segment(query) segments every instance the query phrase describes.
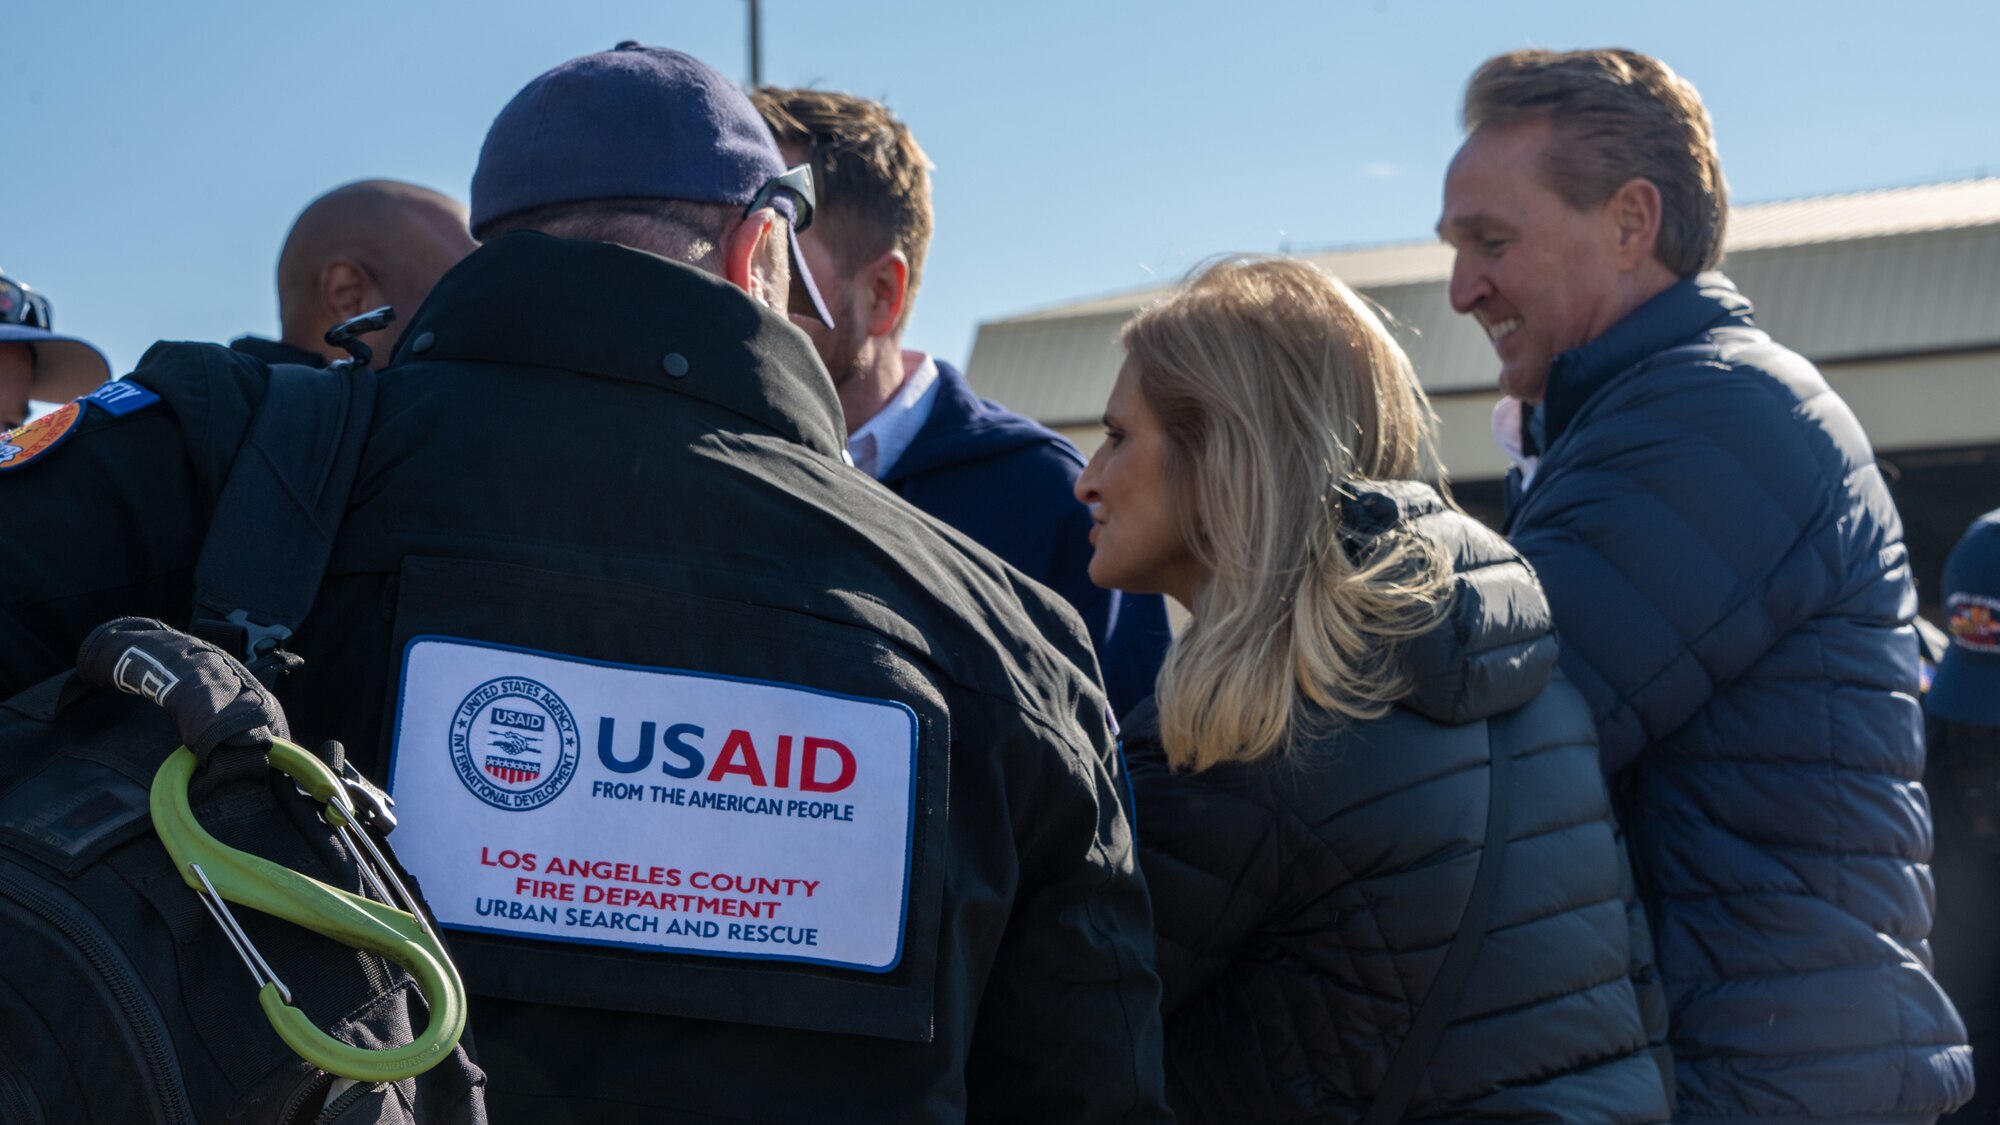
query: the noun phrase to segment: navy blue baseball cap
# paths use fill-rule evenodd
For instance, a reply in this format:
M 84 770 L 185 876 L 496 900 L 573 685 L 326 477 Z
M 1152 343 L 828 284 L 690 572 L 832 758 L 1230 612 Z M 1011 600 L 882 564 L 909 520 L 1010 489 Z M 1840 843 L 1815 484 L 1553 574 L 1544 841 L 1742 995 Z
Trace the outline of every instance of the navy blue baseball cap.
M 572 59 L 531 80 L 500 112 L 487 133 L 472 182 L 470 224 L 475 236 L 494 221 L 525 210 L 554 204 L 625 198 L 772 207 L 788 220 L 792 270 L 819 321 L 834 326 L 797 243 L 797 231 L 811 219 L 810 169 L 787 169 L 774 138 L 744 92 L 717 71 L 683 52 L 626 41 L 607 51 Z
M 1950 721 L 1985 726 L 2000 726 L 2000 511 L 1993 511 L 1974 521 L 1947 559 L 1942 577 L 1950 643 L 1935 675 L 1925 703 L 1927 714 Z

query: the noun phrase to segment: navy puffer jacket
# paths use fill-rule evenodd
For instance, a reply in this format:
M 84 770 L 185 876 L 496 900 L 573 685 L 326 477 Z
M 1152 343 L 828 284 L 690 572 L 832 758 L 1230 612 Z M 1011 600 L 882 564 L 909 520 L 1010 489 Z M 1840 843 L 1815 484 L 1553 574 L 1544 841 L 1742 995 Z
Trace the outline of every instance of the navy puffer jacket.
M 1482 862 L 1493 747 L 1510 747 L 1513 805 L 1507 857 L 1474 972 L 1407 1115 L 1410 1120 L 1634 1125 L 1668 1120 L 1665 1014 L 1598 762 L 1591 721 L 1581 697 L 1557 675 L 1548 608 L 1531 572 L 1498 536 L 1444 505 L 1427 486 L 1398 482 L 1347 506 L 1346 525 L 1406 523 L 1442 546 L 1460 570 L 1452 614 L 1407 653 L 1414 690 L 1384 718 L 1347 725 L 1283 757 L 1177 775 L 1166 766 L 1150 701 L 1128 720 L 1125 743 L 1136 800 L 1141 861 L 1154 899 L 1166 1022 L 1169 1094 L 1181 1122 L 1356 1122 L 1363 1116 L 1440 968 Z
M 1752 325 L 1749 304 L 1720 273 L 1682 280 L 1584 347 L 1557 357 L 1536 424 L 1544 453 L 1531 486 L 1512 508 L 1507 530 L 1540 575 L 1555 609 L 1564 670 L 1590 703 L 1648 907 L 1672 1015 L 1680 1121 L 1925 1122 L 1969 1096 L 1971 1075 L 1963 1027 L 1929 972 L 1931 822 L 1924 792 L 1914 595 L 1898 517 L 1857 420 L 1812 365 Z

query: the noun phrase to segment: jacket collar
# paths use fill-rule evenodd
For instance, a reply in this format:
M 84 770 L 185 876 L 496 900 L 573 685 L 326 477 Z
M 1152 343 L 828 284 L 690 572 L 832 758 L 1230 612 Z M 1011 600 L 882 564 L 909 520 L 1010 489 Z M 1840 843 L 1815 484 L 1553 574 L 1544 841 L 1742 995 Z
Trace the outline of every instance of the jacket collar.
M 1121 739 L 1129 741 L 1157 743 L 1160 739 L 1160 729 L 1156 695 L 1149 695 L 1138 703 L 1119 721 L 1117 732 Z
M 738 415 L 758 427 L 837 459 L 845 449 L 845 430 L 834 389 L 804 333 L 721 278 L 658 256 L 609 243 L 556 238 L 534 232 L 515 232 L 488 242 L 444 275 L 407 325 L 391 366 L 436 361 L 458 361 L 538 367 L 640 383 L 703 401 Z
M 282 342 L 247 334 L 231 342 L 229 346 L 231 350 L 251 357 L 267 364 L 297 364 L 318 368 L 328 366 L 325 355 L 304 350 Z
M 1650 356 L 1687 341 L 1706 330 L 1728 323 L 1751 326 L 1751 304 L 1720 271 L 1711 271 L 1683 278 L 1645 303 L 1596 338 L 1552 360 L 1545 398 L 1537 412 L 1539 448 L 1544 451 L 1562 434 L 1586 402 L 1616 376 Z
M 1068 446 L 1059 435 L 1036 422 L 981 400 L 961 373 L 944 360 L 936 360 L 938 380 L 930 413 L 923 427 L 882 479 L 884 484 L 894 487 L 904 480 L 954 465 L 974 461 L 1025 446 L 1052 443 Z

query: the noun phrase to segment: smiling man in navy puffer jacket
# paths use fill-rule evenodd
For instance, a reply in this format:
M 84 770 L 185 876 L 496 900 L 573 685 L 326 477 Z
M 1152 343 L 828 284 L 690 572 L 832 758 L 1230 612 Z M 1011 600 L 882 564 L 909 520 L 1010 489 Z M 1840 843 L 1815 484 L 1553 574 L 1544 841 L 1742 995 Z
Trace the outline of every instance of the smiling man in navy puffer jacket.
M 1813 366 L 1754 326 L 1749 302 L 1718 272 L 1727 200 L 1707 114 L 1694 88 L 1658 61 L 1630 51 L 1528 51 L 1492 58 L 1470 80 L 1463 113 L 1469 135 L 1447 175 L 1441 234 L 1457 251 L 1450 298 L 1487 330 L 1503 364 L 1495 436 L 1512 457 L 1507 533 L 1536 568 L 1554 605 L 1565 671 L 1590 701 L 1652 922 L 1672 1019 L 1679 1122 L 1928 1122 L 1970 1096 L 1970 1056 L 1961 1022 L 1931 974 L 1931 821 L 1925 795 L 1913 590 L 1898 516 L 1858 422 Z

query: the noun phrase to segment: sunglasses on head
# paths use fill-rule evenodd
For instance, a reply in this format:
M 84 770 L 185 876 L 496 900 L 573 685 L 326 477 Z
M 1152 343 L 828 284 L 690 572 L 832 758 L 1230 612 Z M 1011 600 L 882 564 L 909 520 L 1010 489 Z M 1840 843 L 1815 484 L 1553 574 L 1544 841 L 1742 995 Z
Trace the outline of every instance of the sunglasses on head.
M 746 208 L 745 216 L 770 205 L 781 195 L 789 197 L 793 204 L 794 214 L 791 219 L 794 232 L 803 232 L 811 225 L 816 204 L 816 194 L 810 165 L 798 165 L 765 182 L 758 190 Z
M 811 224 L 816 206 L 816 194 L 810 165 L 798 165 L 767 181 L 755 194 L 745 210 L 746 215 L 771 205 L 782 196 L 792 203 L 792 229 L 794 234 L 805 231 Z M 812 315 L 812 303 L 800 271 L 793 269 L 788 302 L 790 310 L 801 315 Z
M 0 323 L 15 324 L 52 331 L 52 307 L 48 298 L 24 285 L 0 275 Z

